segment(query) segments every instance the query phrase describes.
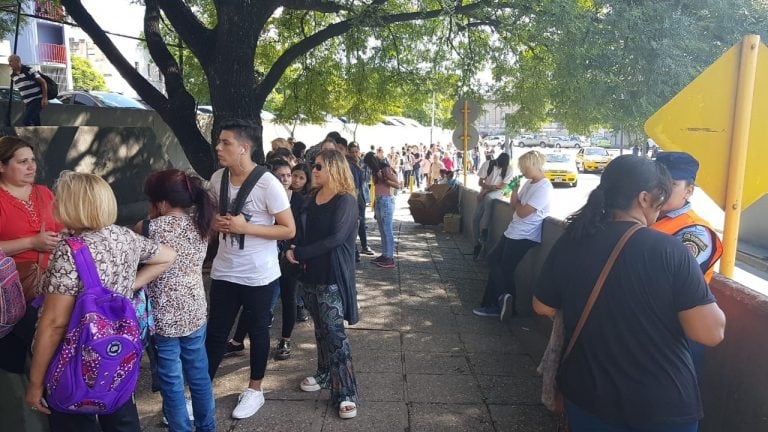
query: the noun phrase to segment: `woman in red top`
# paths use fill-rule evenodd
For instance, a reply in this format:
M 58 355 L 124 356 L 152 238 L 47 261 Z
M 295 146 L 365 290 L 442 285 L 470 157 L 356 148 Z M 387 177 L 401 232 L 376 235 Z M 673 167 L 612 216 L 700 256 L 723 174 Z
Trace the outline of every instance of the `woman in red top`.
M 24 267 L 37 262 L 44 270 L 47 266 L 50 253 L 58 243 L 58 234 L 62 227 L 53 217 L 52 210 L 54 195 L 46 186 L 34 184 L 37 167 L 32 145 L 17 137 L 1 137 L 0 142 L 0 249 L 13 258 L 21 273 Z M 37 314 L 36 308 L 28 307 L 27 316 L 15 326 L 13 332 L 0 340 L 0 352 L 4 352 L 0 359 L 0 368 L 13 373 L 23 373 L 24 360 L 31 343 Z

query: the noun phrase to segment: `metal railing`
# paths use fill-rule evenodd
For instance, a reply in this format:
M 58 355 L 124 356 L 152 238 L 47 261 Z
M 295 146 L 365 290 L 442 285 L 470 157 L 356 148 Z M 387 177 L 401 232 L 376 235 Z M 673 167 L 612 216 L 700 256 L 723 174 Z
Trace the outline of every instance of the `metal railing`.
M 45 62 L 52 63 L 67 64 L 67 56 L 66 47 L 63 45 L 42 43 L 38 43 L 38 58 L 41 63 Z

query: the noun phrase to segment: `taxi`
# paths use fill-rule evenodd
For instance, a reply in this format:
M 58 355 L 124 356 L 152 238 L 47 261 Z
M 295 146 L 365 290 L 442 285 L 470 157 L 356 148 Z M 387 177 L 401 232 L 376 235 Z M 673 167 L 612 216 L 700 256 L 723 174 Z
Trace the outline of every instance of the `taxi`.
M 580 148 L 576 156 L 576 164 L 579 172 L 602 172 L 611 160 L 611 156 L 605 148 L 599 147 Z
M 578 170 L 576 164 L 575 159 L 571 154 L 556 152 L 556 153 L 545 154 L 544 175 L 552 184 L 566 184 L 572 187 L 578 186 Z

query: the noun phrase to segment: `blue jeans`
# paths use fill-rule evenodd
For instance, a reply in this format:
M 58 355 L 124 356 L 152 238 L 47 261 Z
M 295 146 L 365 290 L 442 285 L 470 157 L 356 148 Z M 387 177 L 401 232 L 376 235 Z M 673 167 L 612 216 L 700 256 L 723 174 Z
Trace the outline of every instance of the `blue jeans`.
M 216 431 L 215 406 L 211 380 L 208 373 L 208 362 L 205 348 L 206 328 L 205 324 L 189 335 L 181 337 L 166 337 L 156 334 L 154 338 L 157 349 L 157 369 L 163 401 L 163 413 L 168 422 L 171 431 L 192 432 L 192 426 L 188 417 L 184 392 L 185 377 L 189 386 L 193 409 L 195 430 L 200 431 Z
M 566 413 L 571 432 L 698 432 L 698 422 L 686 423 L 676 423 L 646 427 L 636 427 L 625 425 L 618 425 L 611 423 L 607 423 L 596 416 L 580 408 L 566 399 L 565 402 Z
M 381 238 L 382 250 L 383 257 L 394 258 L 394 244 L 393 221 L 395 206 L 395 200 L 394 196 L 384 195 L 376 197 L 374 207 L 376 217 Z

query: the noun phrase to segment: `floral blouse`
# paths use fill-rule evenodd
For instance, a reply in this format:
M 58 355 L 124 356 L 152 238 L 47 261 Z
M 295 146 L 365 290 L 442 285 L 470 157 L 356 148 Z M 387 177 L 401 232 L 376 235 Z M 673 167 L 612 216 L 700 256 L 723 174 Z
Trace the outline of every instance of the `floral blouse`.
M 202 265 L 206 254 L 208 242 L 201 237 L 191 217 L 187 215 L 182 216 L 168 215 L 149 220 L 148 236 L 175 250 L 178 255 L 174 264 L 146 287 L 154 312 L 156 334 L 167 337 L 178 337 L 187 336 L 201 327 L 207 321 L 207 305 L 202 276 Z
M 84 232 L 81 236 L 87 244 L 96 265 L 102 285 L 126 297 L 132 297 L 136 274 L 139 264 L 149 260 L 159 251 L 159 243 L 139 235 L 127 228 L 115 225 L 110 225 L 100 230 Z M 73 259 L 71 249 L 66 242 L 61 240 L 51 255 L 49 266 L 40 285 L 41 292 L 77 296 L 82 291 L 83 287 Z

